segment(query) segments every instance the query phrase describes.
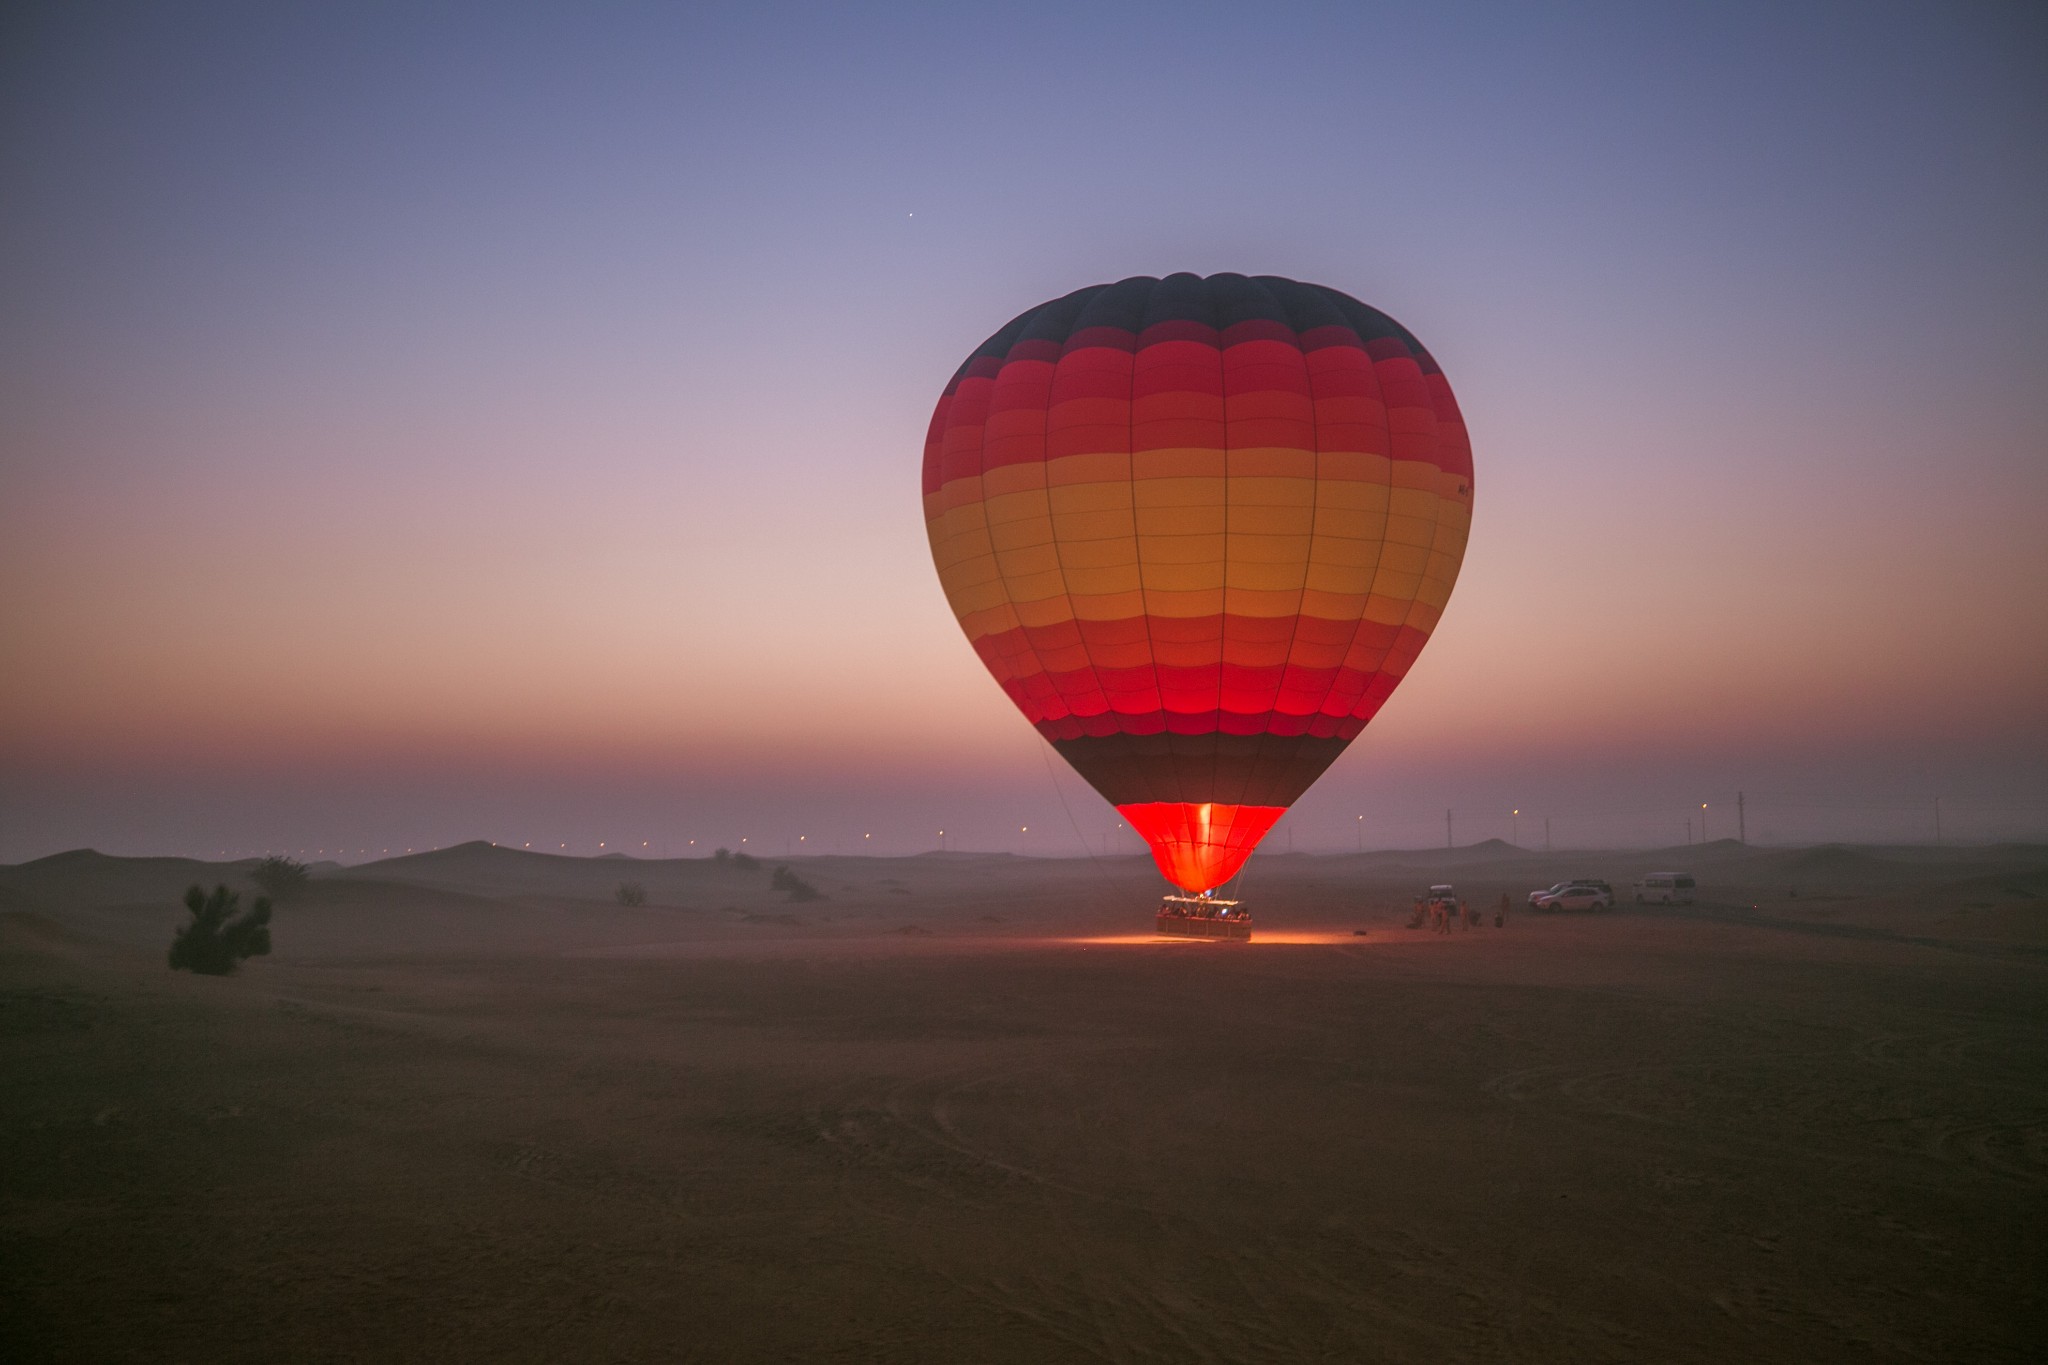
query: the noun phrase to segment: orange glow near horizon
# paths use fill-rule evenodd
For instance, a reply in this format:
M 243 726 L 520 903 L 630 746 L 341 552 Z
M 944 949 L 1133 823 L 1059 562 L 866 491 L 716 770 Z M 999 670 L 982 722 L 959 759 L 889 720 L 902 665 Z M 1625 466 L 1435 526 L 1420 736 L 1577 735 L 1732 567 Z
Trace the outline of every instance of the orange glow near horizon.
M 507 555 L 504 527 L 452 525 L 368 547 L 366 532 L 417 510 L 370 495 L 344 509 L 312 507 L 287 531 L 256 526 L 226 559 L 187 556 L 183 529 L 218 517 L 217 488 L 72 509 L 29 486 L 6 512 L 0 584 L 9 666 L 0 670 L 0 753 L 48 764 L 141 767 L 268 756 L 341 767 L 431 753 L 458 767 L 515 756 L 530 767 L 743 766 L 809 770 L 877 764 L 892 771 L 986 763 L 1025 746 L 1014 711 L 959 640 L 927 563 L 914 515 L 856 494 L 847 528 L 758 549 L 712 525 L 675 561 L 637 511 L 560 502 L 511 518 L 519 543 L 601 542 L 607 522 L 633 549 L 521 563 Z M 1364 740 L 1381 753 L 1528 756 L 1668 744 L 1675 734 L 1704 749 L 1818 738 L 1851 747 L 1954 734 L 2038 733 L 2048 635 L 2017 624 L 1994 585 L 2048 572 L 2020 514 L 2026 496 L 1970 508 L 1967 527 L 1937 504 L 1849 509 L 1834 527 L 1794 525 L 1768 504 L 1744 510 L 1747 557 L 1703 581 L 1636 528 L 1616 528 L 1598 561 L 1631 564 L 1629 573 L 1601 573 L 1597 561 L 1547 560 L 1524 521 L 1544 518 L 1549 490 L 1529 506 L 1494 519 L 1481 507 L 1465 574 L 1435 638 Z M 834 561 L 862 566 L 841 577 L 806 567 Z M 726 576 L 749 580 L 744 596 L 727 600 Z M 725 560 L 723 573 L 675 582 Z M 731 522 L 754 524 L 741 500 Z
M 1089 947 L 1205 946 L 1223 949 L 1237 949 L 1262 946 L 1323 946 L 1354 945 L 1394 941 L 1336 931 L 1261 930 L 1255 924 L 1250 940 L 1220 940 L 1142 933 L 1062 937 L 1050 941 Z

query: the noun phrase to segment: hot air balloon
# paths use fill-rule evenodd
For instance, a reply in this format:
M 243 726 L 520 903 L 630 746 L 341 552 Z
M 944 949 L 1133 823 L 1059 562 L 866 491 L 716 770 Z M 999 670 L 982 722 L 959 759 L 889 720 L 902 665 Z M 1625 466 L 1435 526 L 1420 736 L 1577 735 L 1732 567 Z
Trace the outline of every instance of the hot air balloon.
M 947 600 L 977 654 L 1026 718 L 1147 842 L 1162 875 L 1186 893 L 1207 893 L 1233 877 L 1262 837 L 1368 723 L 1407 673 L 1443 612 L 1464 555 L 1474 490 L 1469 440 L 1448 382 L 1416 337 L 1386 315 L 1334 289 L 1275 277 L 1177 274 L 1086 287 L 1022 313 L 973 351 L 946 386 L 930 422 L 922 474 L 930 546 Z

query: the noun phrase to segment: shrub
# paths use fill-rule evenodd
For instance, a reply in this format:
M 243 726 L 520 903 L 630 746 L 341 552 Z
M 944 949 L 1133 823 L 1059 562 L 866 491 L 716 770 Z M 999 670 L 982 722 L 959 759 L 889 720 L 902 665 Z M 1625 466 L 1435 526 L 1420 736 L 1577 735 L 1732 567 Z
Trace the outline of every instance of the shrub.
M 725 847 L 718 847 L 713 854 L 713 860 L 718 863 L 723 864 L 730 862 L 732 855 L 730 850 Z
M 250 874 L 251 880 L 274 900 L 282 901 L 305 887 L 309 879 L 309 871 L 306 865 L 286 856 L 265 857 Z
M 732 854 L 731 862 L 734 867 L 743 871 L 756 871 L 760 866 L 759 860 L 744 852 Z
M 623 906 L 636 907 L 644 904 L 647 896 L 644 886 L 635 882 L 621 882 L 618 887 L 615 894 L 618 902 Z
M 802 903 L 826 898 L 815 887 L 790 870 L 787 866 L 777 866 L 771 877 L 771 885 L 774 889 L 786 892 L 790 902 Z
M 224 975 L 231 973 L 241 959 L 270 953 L 271 944 L 268 926 L 273 908 L 269 897 L 259 897 L 245 914 L 235 914 L 240 896 L 219 885 L 209 897 L 199 885 L 192 885 L 183 899 L 193 919 L 177 931 L 167 957 L 173 969 L 189 970 L 199 974 Z

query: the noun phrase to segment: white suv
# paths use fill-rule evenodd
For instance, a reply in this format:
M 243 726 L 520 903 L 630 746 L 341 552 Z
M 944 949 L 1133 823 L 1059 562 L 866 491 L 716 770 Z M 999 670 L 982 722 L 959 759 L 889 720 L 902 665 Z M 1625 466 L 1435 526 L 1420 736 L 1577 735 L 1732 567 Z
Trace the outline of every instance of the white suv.
M 1595 908 L 1591 902 L 1580 903 L 1589 895 L 1598 898 L 1598 908 L 1611 908 L 1614 903 L 1613 891 L 1608 883 L 1595 879 L 1577 879 L 1560 883 L 1545 890 L 1532 891 L 1527 898 L 1530 909 L 1580 909 Z M 1578 898 L 1569 904 L 1558 903 L 1571 898 Z
M 1581 884 L 1569 886 L 1560 891 L 1544 892 L 1534 903 L 1534 908 L 1541 910 L 1580 910 L 1611 909 L 1614 902 L 1612 891 Z

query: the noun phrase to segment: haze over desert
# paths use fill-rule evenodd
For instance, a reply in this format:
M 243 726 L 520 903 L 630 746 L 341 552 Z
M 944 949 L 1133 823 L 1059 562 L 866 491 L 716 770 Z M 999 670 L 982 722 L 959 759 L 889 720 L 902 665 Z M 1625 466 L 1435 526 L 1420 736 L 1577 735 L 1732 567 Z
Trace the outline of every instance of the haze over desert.
M 223 980 L 168 974 L 161 963 L 183 885 L 242 876 L 241 866 L 67 854 L 0 870 L 7 1161 L 0 1205 L 9 1282 L 0 1328 L 16 1359 L 965 1360 L 2026 1360 L 2042 1323 L 2048 1201 L 2048 848 L 1746 849 L 1728 842 L 1694 850 L 1699 904 L 1545 916 L 1519 908 L 1527 888 L 1596 871 L 1620 886 L 1673 852 L 1540 855 L 1494 846 L 1427 854 L 1268 858 L 1252 867 L 1266 942 L 1159 942 L 1129 913 L 1150 863 L 956 855 L 792 863 L 827 898 L 796 905 L 753 872 L 697 861 L 566 859 L 475 845 L 324 873 L 278 909 L 274 952 Z M 1448 877 L 1489 915 L 1447 937 L 1405 928 L 1414 892 Z M 646 905 L 620 906 L 620 881 L 645 885 Z M 1503 929 L 1490 921 L 1501 891 L 1518 902 Z

